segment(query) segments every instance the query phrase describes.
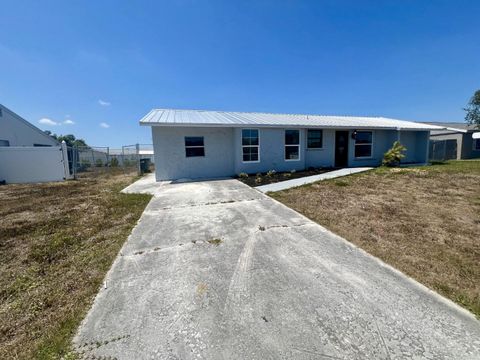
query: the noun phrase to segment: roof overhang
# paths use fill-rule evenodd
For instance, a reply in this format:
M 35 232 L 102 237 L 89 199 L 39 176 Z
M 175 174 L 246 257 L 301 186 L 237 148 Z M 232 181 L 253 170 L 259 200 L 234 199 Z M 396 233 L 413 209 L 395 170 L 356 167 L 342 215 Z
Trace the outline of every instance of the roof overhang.
M 353 130 L 357 129 L 374 130 L 384 130 L 407 131 L 422 131 L 445 130 L 448 128 L 440 127 L 436 127 L 435 129 L 429 128 L 419 128 L 397 127 L 367 126 L 358 125 L 358 126 L 325 125 L 309 125 L 287 124 L 251 124 L 247 123 L 243 124 L 208 123 L 170 123 L 148 122 L 140 122 L 140 126 L 167 127 L 188 127 L 211 128 L 282 128 L 280 129 L 289 128 L 297 128 L 308 129 L 312 128 L 331 129 L 336 129 Z

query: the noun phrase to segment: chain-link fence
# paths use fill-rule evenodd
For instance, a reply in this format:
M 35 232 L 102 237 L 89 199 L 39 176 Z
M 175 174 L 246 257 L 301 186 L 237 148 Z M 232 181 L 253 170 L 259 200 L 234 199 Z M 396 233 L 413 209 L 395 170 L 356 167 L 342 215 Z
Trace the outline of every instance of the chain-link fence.
M 120 148 L 116 148 L 97 146 L 75 146 L 67 148 L 70 172 L 75 179 L 77 173 L 99 171 L 108 171 L 114 168 L 121 168 L 126 172 L 135 171 L 139 174 L 153 171 L 154 164 L 153 147 L 151 144 L 135 144 L 131 145 L 125 145 Z
M 446 140 L 430 140 L 429 147 L 430 145 L 429 154 L 429 161 L 442 161 L 456 159 L 457 157 L 457 139 L 448 139 Z

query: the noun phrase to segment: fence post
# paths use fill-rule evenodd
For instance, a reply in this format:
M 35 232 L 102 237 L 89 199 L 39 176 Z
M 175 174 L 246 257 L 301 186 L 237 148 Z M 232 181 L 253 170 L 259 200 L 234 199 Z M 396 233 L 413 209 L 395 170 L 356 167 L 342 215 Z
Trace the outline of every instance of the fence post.
M 107 168 L 110 167 L 110 160 L 109 151 L 109 147 L 107 147 L 107 153 L 106 162 L 106 166 Z
M 71 177 L 71 175 L 69 169 L 68 151 L 67 149 L 66 142 L 63 140 L 61 143 L 62 158 L 64 169 L 64 178 L 66 179 L 70 179 Z
M 77 179 L 77 169 L 78 145 L 76 144 L 75 143 L 73 147 L 72 164 L 73 178 L 76 179 Z
M 121 166 L 124 173 L 125 173 L 125 156 L 124 147 L 122 144 L 122 148 L 121 161 L 122 161 Z
M 139 150 L 139 145 L 138 143 L 134 146 L 136 146 L 136 153 L 137 167 L 137 171 L 138 175 L 141 175 L 140 157 Z

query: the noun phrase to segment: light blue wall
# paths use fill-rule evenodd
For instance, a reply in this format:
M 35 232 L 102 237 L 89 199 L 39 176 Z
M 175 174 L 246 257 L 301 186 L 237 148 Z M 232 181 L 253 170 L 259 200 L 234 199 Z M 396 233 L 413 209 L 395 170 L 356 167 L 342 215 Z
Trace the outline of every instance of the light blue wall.
M 405 152 L 406 157 L 402 161 L 402 163 L 426 163 L 428 158 L 429 132 L 425 131 L 402 131 L 400 134 L 400 141 L 407 149 L 406 154 Z
M 398 132 L 393 130 L 373 130 L 373 135 L 372 156 L 369 158 L 355 158 L 355 141 L 351 136 L 353 131 L 349 131 L 349 167 L 379 166 L 382 162 L 384 153 L 391 148 L 393 143 L 397 140 Z
M 190 179 L 229 176 L 235 175 L 234 166 L 233 128 L 168 127 L 152 127 L 152 135 L 154 148 L 156 181 L 188 178 Z M 205 157 L 191 157 L 187 158 L 185 154 L 185 136 L 204 136 Z
M 323 149 L 305 149 L 306 167 L 333 167 L 335 158 L 335 129 L 323 129 Z M 307 130 L 303 129 L 305 136 L 307 135 Z
M 401 144 L 407 147 L 406 156 L 402 161 L 402 163 L 426 163 L 429 140 L 429 131 L 400 131 L 400 132 L 393 130 L 373 130 L 373 139 L 372 158 L 355 158 L 355 142 L 350 135 L 349 152 L 349 167 L 370 166 L 379 166 L 382 162 L 384 153 L 390 149 L 395 141 L 399 140 Z M 351 136 L 352 131 L 350 131 Z
M 235 173 L 238 174 L 242 172 L 249 173 L 265 172 L 269 170 L 283 171 L 300 170 L 305 169 L 305 137 L 302 129 L 300 132 L 300 159 L 297 161 L 286 161 L 284 153 L 285 148 L 284 143 L 285 129 L 265 128 L 259 129 L 260 147 L 260 162 L 256 163 L 244 163 L 242 160 L 241 133 L 241 128 L 234 129 L 235 145 Z
M 306 141 L 307 129 L 300 129 L 300 161 L 285 161 L 284 156 L 284 138 L 286 129 L 274 128 L 259 128 L 260 146 L 260 162 L 254 163 L 246 163 L 242 161 L 241 128 L 181 127 L 152 127 L 152 134 L 154 146 L 157 180 L 165 180 L 185 178 L 208 178 L 234 175 L 243 172 L 251 174 L 271 170 L 282 171 L 301 170 L 311 167 L 333 167 L 335 159 L 335 129 L 323 129 L 323 149 L 306 149 Z M 377 166 L 381 164 L 384 154 L 398 138 L 407 148 L 406 158 L 401 162 L 408 163 L 426 163 L 428 147 L 429 135 L 428 131 L 403 131 L 399 132 L 394 130 L 373 130 L 373 137 L 372 158 L 355 158 L 355 141 L 351 137 L 352 129 L 349 133 L 349 167 L 370 166 Z M 185 158 L 184 136 L 204 136 L 205 148 L 205 157 L 197 157 Z

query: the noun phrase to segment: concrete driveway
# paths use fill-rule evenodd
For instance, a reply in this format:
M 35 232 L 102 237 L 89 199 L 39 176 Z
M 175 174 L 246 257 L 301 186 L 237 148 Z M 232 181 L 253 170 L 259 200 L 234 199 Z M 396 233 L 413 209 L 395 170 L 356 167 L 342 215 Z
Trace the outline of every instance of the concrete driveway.
M 471 314 L 429 290 L 301 215 L 253 189 L 235 180 L 210 181 L 179 184 L 155 184 L 147 179 L 127 190 L 156 193 L 107 276 L 106 288 L 102 288 L 74 340 L 78 349 L 88 355 L 113 357 L 119 359 L 445 359 L 480 359 L 480 323 Z

